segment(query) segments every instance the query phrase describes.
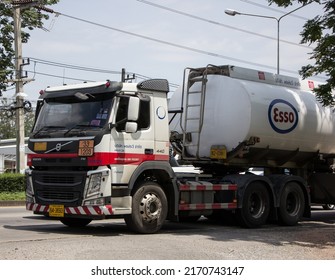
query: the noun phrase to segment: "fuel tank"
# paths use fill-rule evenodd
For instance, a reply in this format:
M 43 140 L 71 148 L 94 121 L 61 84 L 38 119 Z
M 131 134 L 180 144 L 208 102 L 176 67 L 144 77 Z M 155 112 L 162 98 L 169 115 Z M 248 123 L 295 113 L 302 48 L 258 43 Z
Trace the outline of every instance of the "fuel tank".
M 257 148 L 263 148 L 286 151 L 317 152 L 325 154 L 335 154 L 335 135 L 334 131 L 335 121 L 333 109 L 320 105 L 311 89 L 315 84 L 310 81 L 302 81 L 284 76 L 279 76 L 254 70 L 235 71 L 231 70 L 223 74 L 209 74 L 204 78 L 205 82 L 194 82 L 177 89 L 169 100 L 169 109 L 174 110 L 183 107 L 183 113 L 178 117 L 174 118 L 170 125 L 170 130 L 188 134 L 189 142 L 187 146 L 188 153 L 193 155 L 197 153 L 201 157 L 209 157 L 212 145 L 225 145 L 227 152 L 234 150 L 241 143 L 253 138 L 258 140 L 252 147 Z

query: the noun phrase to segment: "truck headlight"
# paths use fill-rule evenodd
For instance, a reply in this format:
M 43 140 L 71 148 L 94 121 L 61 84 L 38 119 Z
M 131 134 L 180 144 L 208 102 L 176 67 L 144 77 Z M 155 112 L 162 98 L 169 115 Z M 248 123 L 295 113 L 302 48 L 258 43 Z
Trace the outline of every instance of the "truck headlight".
M 87 192 L 87 196 L 90 196 L 95 194 L 99 192 L 100 190 L 102 178 L 102 173 L 95 173 L 90 176 L 90 179 L 88 188 Z

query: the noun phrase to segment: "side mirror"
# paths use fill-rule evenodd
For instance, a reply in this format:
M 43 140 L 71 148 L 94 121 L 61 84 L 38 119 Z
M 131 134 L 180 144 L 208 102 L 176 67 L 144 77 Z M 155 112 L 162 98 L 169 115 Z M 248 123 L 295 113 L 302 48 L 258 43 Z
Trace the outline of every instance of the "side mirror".
M 139 117 L 139 116 L 140 99 L 137 97 L 130 96 L 132 97 L 129 97 L 128 111 L 127 116 L 127 121 L 134 122 L 138 121 Z
M 127 122 L 125 126 L 125 132 L 128 133 L 133 133 L 137 132 L 138 126 L 139 125 L 135 122 Z
M 118 128 L 118 131 L 124 131 L 127 133 L 133 133 L 137 132 L 138 126 L 137 121 L 139 120 L 140 102 L 140 98 L 139 98 L 135 96 L 129 96 L 124 97 L 120 97 L 120 103 L 117 114 L 117 120 L 115 123 L 111 123 L 109 124 L 109 128 L 111 129 L 115 127 Z

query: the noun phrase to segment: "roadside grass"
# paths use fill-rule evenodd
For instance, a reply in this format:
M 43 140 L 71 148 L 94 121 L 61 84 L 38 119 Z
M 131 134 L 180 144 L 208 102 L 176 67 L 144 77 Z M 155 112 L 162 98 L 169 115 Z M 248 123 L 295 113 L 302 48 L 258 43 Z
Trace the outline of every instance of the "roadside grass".
M 25 200 L 25 192 L 23 191 L 19 192 L 0 192 L 0 201 L 16 201 Z

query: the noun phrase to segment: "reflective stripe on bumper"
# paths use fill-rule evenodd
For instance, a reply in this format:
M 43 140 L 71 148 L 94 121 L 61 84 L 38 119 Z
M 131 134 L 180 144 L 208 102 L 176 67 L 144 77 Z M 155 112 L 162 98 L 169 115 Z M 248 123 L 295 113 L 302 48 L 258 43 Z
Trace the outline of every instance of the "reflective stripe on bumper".
M 105 205 L 103 206 L 88 206 L 68 207 L 64 207 L 64 210 L 65 214 L 78 215 L 100 216 L 105 215 L 113 215 L 114 213 L 113 209 L 111 205 Z M 42 205 L 34 203 L 26 203 L 26 209 L 32 211 L 36 212 L 45 213 L 49 212 L 49 205 Z

